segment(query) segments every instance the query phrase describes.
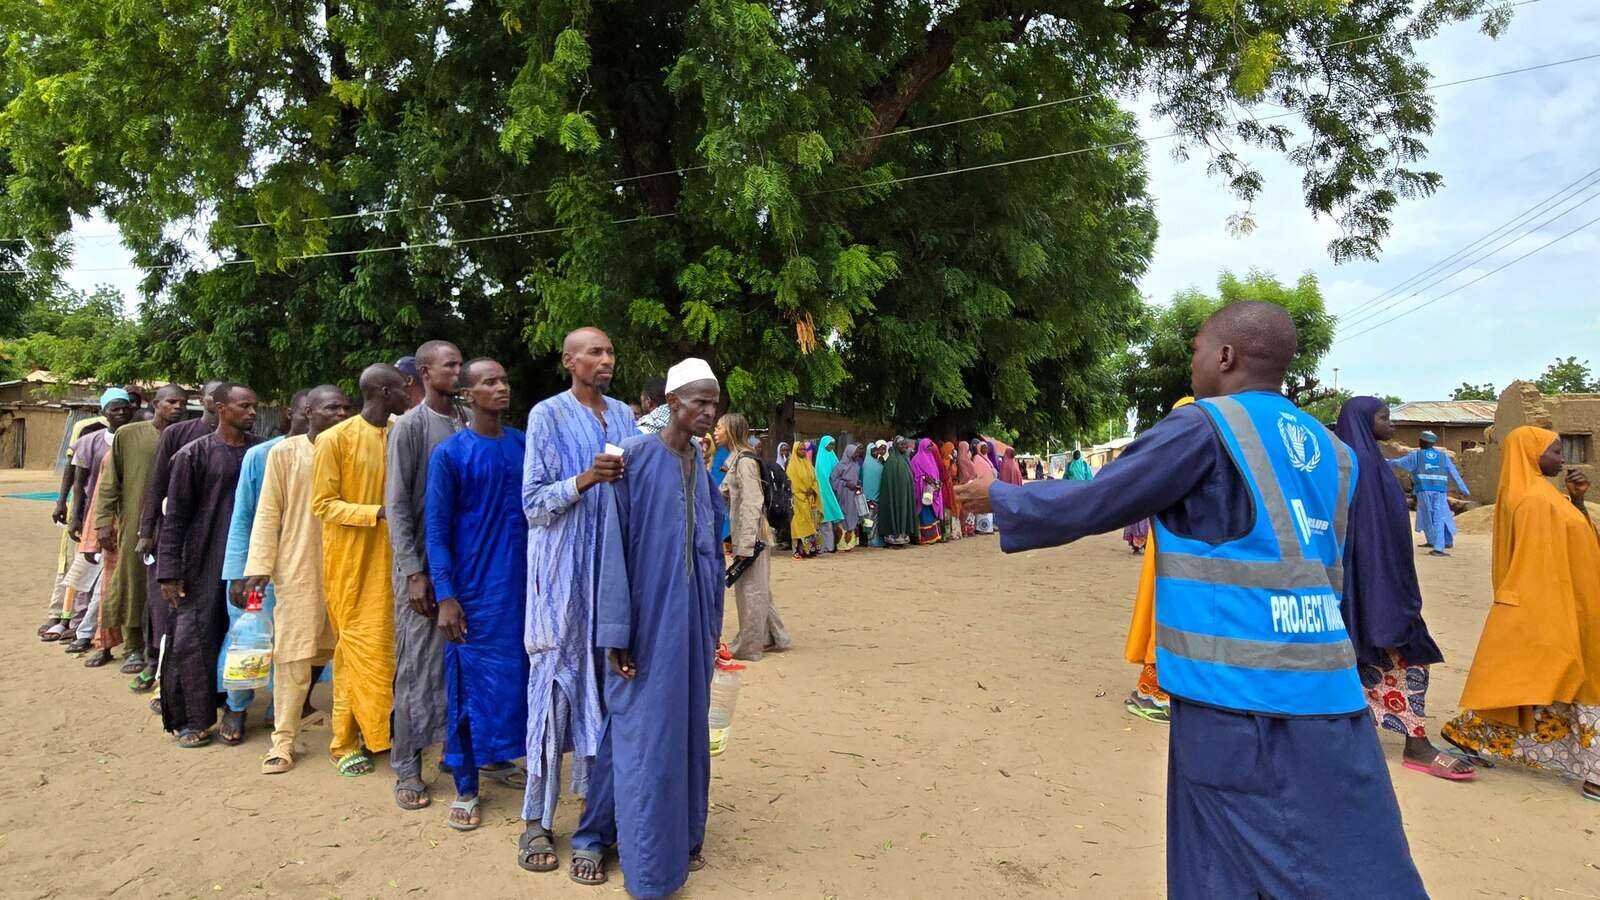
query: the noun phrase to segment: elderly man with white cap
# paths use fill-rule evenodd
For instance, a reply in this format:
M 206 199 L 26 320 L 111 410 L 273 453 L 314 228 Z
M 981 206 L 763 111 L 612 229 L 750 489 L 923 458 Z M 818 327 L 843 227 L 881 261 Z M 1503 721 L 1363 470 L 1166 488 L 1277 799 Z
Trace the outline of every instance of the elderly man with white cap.
M 1470 496 L 1470 491 L 1447 453 L 1435 447 L 1439 438 L 1431 431 L 1423 431 L 1419 437 L 1419 449 L 1399 458 L 1388 460 L 1391 466 L 1412 474 L 1416 503 L 1415 531 L 1425 535 L 1426 546 L 1431 548 L 1430 555 L 1438 557 L 1448 556 L 1456 533 L 1456 523 L 1448 502 L 1449 485 L 1452 479 L 1464 496 Z
M 719 537 L 725 517 L 723 502 L 706 473 L 699 438 L 715 424 L 720 395 L 719 383 L 704 360 L 688 359 L 669 369 L 666 388 L 671 417 L 659 433 L 630 438 L 620 445 L 627 476 L 611 485 L 599 566 L 595 642 L 609 657 L 605 688 L 607 719 L 597 764 L 609 768 L 614 785 L 614 821 L 626 890 L 633 897 L 664 897 L 683 886 L 690 872 L 701 869 L 710 773 L 707 722 L 710 686 L 723 614 L 724 570 Z M 592 802 L 573 844 L 578 849 L 589 819 L 605 815 Z

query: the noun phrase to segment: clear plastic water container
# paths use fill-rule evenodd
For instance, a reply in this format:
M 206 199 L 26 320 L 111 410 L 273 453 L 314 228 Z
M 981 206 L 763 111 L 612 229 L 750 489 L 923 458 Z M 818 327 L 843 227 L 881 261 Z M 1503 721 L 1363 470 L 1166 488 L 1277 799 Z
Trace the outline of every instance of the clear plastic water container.
M 726 749 L 731 736 L 731 726 L 745 665 L 734 662 L 726 645 L 720 645 L 710 692 L 710 705 L 708 717 L 710 748 L 710 756 L 720 756 Z
M 249 690 L 267 687 L 271 673 L 273 646 L 273 628 L 271 619 L 262 609 L 264 597 L 260 590 L 253 590 L 247 597 L 245 610 L 230 629 L 225 646 L 222 676 L 223 690 Z

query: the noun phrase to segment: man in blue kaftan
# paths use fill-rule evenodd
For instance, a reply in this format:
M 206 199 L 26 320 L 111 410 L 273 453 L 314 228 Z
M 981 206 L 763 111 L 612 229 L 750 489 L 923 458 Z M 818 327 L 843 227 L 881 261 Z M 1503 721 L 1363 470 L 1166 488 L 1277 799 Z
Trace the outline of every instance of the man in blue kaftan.
M 1456 530 L 1455 519 L 1448 502 L 1450 480 L 1454 481 L 1463 496 L 1470 496 L 1470 491 L 1447 453 L 1436 448 L 1437 437 L 1431 430 L 1420 434 L 1419 449 L 1399 458 L 1388 460 L 1391 466 L 1412 474 L 1416 505 L 1415 531 L 1424 534 L 1432 556 L 1446 556 L 1452 547 Z
M 599 761 L 610 759 L 620 860 L 628 893 L 635 898 L 663 897 L 683 887 L 689 873 L 704 866 L 701 852 L 707 819 L 710 762 L 707 724 L 710 686 L 722 620 L 725 577 L 719 536 L 727 514 L 704 466 L 701 444 L 692 435 L 709 433 L 715 422 L 720 387 L 705 362 L 690 358 L 668 372 L 668 402 L 674 412 L 664 431 L 623 441 L 626 477 L 610 485 L 608 514 L 600 561 L 595 641 L 610 657 L 605 688 L 607 715 Z
M 528 658 L 521 641 L 527 599 L 522 564 L 526 551 L 528 527 L 519 500 L 525 442 L 522 431 L 501 426 L 500 415 L 510 404 L 510 389 L 503 366 L 492 360 L 479 358 L 461 370 L 472 412 L 469 427 L 442 441 L 430 454 L 424 509 L 427 559 L 437 605 L 437 627 L 445 640 L 443 662 L 446 702 L 445 762 L 451 767 L 458 795 L 446 824 L 460 831 L 480 826 L 479 767 L 521 758 L 526 748 Z
M 264 482 L 267 454 L 287 437 L 306 433 L 309 427 L 308 391 L 303 390 L 293 395 L 288 408 L 289 426 L 287 432 L 251 447 L 243 457 L 229 527 L 221 578 L 229 584 L 229 603 L 227 609 L 230 631 L 243 611 L 246 597 L 244 574 L 255 515 Z M 225 743 L 237 745 L 242 739 L 248 707 L 254 700 L 255 690 L 227 690 L 226 708 L 218 734 Z M 274 610 L 275 596 L 270 582 L 264 589 L 262 611 L 270 619 Z M 218 688 L 222 690 L 224 654 L 219 655 L 216 675 Z
M 591 764 L 599 746 L 602 721 L 600 686 L 603 663 L 593 645 L 595 567 L 605 510 L 605 485 L 623 476 L 622 456 L 606 451 L 638 433 L 628 405 L 605 395 L 617 360 L 610 339 L 598 329 L 584 328 L 566 336 L 562 361 L 572 378 L 570 389 L 538 403 L 529 414 L 522 484 L 522 508 L 529 525 L 527 556 L 527 605 L 524 644 L 529 659 L 527 741 L 528 780 L 523 812 L 526 828 L 519 842 L 519 864 L 531 871 L 551 871 L 557 864 L 550 828 L 560 791 L 561 754 L 573 750 L 572 790 L 600 809 L 608 809 L 609 772 Z M 615 842 L 614 825 L 605 819 L 593 821 L 593 831 L 575 833 L 572 877 L 586 884 L 603 877 L 599 862 L 601 850 Z

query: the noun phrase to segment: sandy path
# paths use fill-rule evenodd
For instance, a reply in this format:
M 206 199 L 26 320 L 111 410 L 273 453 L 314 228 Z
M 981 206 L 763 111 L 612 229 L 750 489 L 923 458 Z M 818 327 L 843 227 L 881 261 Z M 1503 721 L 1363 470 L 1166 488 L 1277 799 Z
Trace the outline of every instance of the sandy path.
M 750 667 L 729 752 L 714 764 L 706 871 L 690 878 L 689 897 L 1161 896 L 1163 889 L 1164 729 L 1129 717 L 1120 706 L 1136 672 L 1119 658 L 1138 564 L 1112 536 L 1071 548 L 1002 557 L 993 538 L 904 552 L 864 551 L 823 561 L 775 564 L 775 589 L 798 649 Z M 341 779 L 315 755 L 287 777 L 265 778 L 255 766 L 266 747 L 259 700 L 246 746 L 178 751 L 114 669 L 88 670 L 32 635 L 47 598 L 56 537 L 45 502 L 0 499 L 0 720 L 10 725 L 0 732 L 0 895 L 23 897 L 371 897 L 558 894 L 596 896 L 559 875 L 532 876 L 514 866 L 519 795 L 486 787 L 485 828 L 464 836 L 445 827 L 443 802 L 422 813 L 402 813 L 392 804 L 387 766 L 368 779 Z M 1470 785 L 1451 784 L 1401 770 L 1398 738 L 1384 738 L 1417 861 L 1435 897 L 1600 898 L 1600 805 L 1584 803 L 1571 783 L 1500 767 Z M 1433 719 L 1452 714 L 1487 601 L 1488 538 L 1468 535 L 1453 560 L 1420 559 L 1430 625 L 1451 661 L 1435 673 Z M 50 479 L 0 478 L 0 494 L 50 488 Z M 564 801 L 557 830 L 569 833 L 578 807 Z M 308 744 L 326 747 L 326 725 L 311 730 Z M 622 894 L 615 867 L 603 896 Z M 448 778 L 432 775 L 436 791 L 448 795 Z

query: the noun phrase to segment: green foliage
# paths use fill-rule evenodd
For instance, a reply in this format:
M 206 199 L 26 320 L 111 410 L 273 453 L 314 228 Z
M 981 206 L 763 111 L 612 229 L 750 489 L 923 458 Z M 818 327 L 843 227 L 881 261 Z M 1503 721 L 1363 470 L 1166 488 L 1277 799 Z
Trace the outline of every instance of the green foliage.
M 1374 254 L 1397 200 L 1434 190 L 1439 177 L 1412 169 L 1434 116 L 1413 47 L 1447 22 L 1493 10 L 1487 28 L 1504 28 L 1503 11 L 1489 0 L 1286 0 L 1270 3 L 1134 4 L 696 0 L 672 4 L 554 0 L 262 3 L 245 0 L 0 0 L 0 235 L 29 243 L 0 245 L 0 267 L 28 269 L 29 278 L 0 275 L 0 334 L 61 268 L 70 216 L 100 212 L 118 226 L 147 277 L 141 310 L 153 364 L 189 379 L 226 374 L 274 395 L 332 377 L 349 384 L 360 367 L 440 336 L 508 362 L 524 403 L 554 388 L 562 334 L 585 323 L 613 332 L 626 386 L 693 352 L 724 371 L 732 403 L 758 415 L 787 398 L 828 401 L 850 413 L 907 424 L 1005 422 L 1024 440 L 1069 434 L 1120 409 L 1117 357 L 1146 320 L 1134 286 L 1146 267 L 1156 231 L 1135 124 L 1111 98 L 1146 90 L 1247 204 L 1262 182 L 1229 147 L 1239 141 L 1278 148 L 1303 168 L 1307 205 L 1343 226 L 1335 257 Z M 1253 103 L 1276 103 L 1300 114 L 1302 137 L 1248 117 Z M 1018 115 L 977 116 L 1082 95 Z
M 0 340 L 0 380 L 19 378 L 37 369 L 47 370 L 63 381 L 83 379 L 118 384 L 151 377 L 159 371 L 138 323 L 122 312 L 123 297 L 112 288 L 101 286 L 90 295 L 64 288 L 51 298 L 31 306 L 21 318 L 17 336 Z
M 1461 386 L 1454 390 L 1451 399 L 1456 400 L 1487 400 L 1492 401 L 1498 399 L 1498 393 L 1493 383 L 1475 384 L 1463 382 Z
M 1335 424 L 1343 404 L 1355 396 L 1354 392 L 1346 389 L 1341 388 L 1324 392 L 1313 401 L 1303 404 L 1301 408 L 1320 422 L 1330 427 Z
M 1222 306 L 1241 301 L 1269 301 L 1284 308 L 1294 321 L 1298 336 L 1298 351 L 1287 373 L 1283 393 L 1303 409 L 1334 396 L 1333 392 L 1321 388 L 1316 372 L 1333 342 L 1334 318 L 1328 314 L 1315 275 L 1305 273 L 1292 287 L 1283 285 L 1272 275 L 1254 270 L 1241 279 L 1224 270 L 1218 281 L 1218 295 L 1213 297 L 1193 289 L 1179 293 L 1168 308 L 1147 307 L 1143 339 L 1122 365 L 1125 394 L 1135 407 L 1140 428 L 1147 428 L 1166 415 L 1175 401 L 1190 393 L 1192 342 L 1205 320 Z M 1339 405 L 1331 406 L 1335 416 Z
M 1600 392 L 1600 380 L 1596 379 L 1591 371 L 1587 360 L 1580 361 L 1575 357 L 1570 356 L 1564 359 L 1559 358 L 1552 362 L 1535 382 L 1540 393 L 1547 394 Z

